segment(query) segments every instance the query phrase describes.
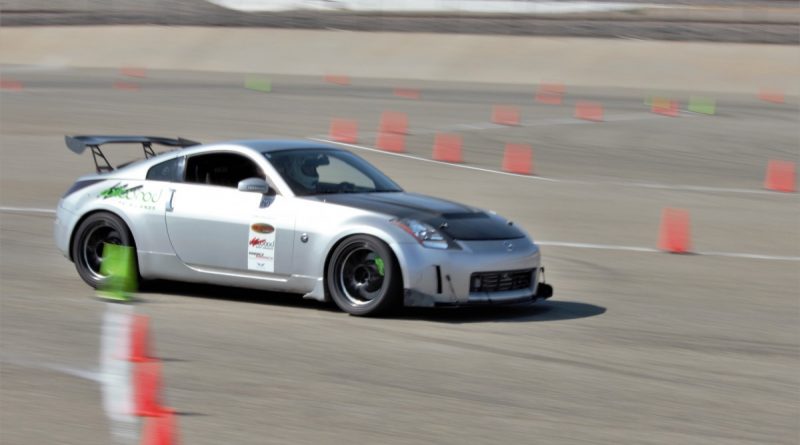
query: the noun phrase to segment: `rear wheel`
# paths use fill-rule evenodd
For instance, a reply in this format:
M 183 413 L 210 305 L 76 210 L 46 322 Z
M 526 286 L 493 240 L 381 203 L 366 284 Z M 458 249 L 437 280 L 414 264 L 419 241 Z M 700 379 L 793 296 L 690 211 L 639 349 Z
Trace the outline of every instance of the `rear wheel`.
M 386 243 L 374 237 L 365 235 L 357 235 L 346 239 L 337 246 L 332 255 L 326 276 L 327 287 L 332 298 L 339 308 L 353 315 L 374 315 L 383 312 L 396 305 L 402 292 L 402 278 L 396 258 Z
M 125 223 L 118 216 L 105 212 L 99 212 L 91 215 L 81 223 L 75 233 L 72 248 L 72 257 L 79 275 L 86 283 L 95 288 L 103 285 L 108 277 L 101 272 L 104 244 L 110 244 L 134 247 L 133 238 Z

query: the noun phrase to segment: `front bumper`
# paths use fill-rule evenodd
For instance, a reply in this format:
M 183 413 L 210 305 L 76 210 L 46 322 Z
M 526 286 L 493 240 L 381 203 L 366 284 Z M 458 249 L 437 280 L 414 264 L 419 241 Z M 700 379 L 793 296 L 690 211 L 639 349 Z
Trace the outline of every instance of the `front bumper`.
M 437 250 L 425 248 L 418 245 L 404 245 L 401 261 L 404 271 L 404 305 L 428 307 L 437 306 L 457 306 L 491 304 L 510 304 L 536 300 L 545 297 L 538 290 L 541 274 L 540 253 L 538 247 L 529 238 L 509 240 L 459 242 L 461 249 Z M 522 283 L 515 281 L 515 285 L 495 288 L 491 291 L 484 291 L 484 286 L 475 286 L 474 275 L 495 272 L 506 278 L 510 272 L 518 274 L 522 270 L 529 271 L 530 277 Z
M 57 207 L 54 225 L 54 238 L 57 248 L 66 258 L 70 259 L 70 248 L 69 248 L 71 229 L 75 223 L 76 215 L 64 206 L 62 200 Z
M 404 306 L 411 307 L 451 307 L 474 306 L 505 305 L 528 303 L 550 298 L 553 294 L 553 287 L 549 284 L 540 281 L 536 286 L 536 292 L 531 294 L 527 291 L 520 294 L 516 292 L 505 292 L 487 293 L 484 295 L 472 295 L 465 301 L 451 302 L 437 301 L 436 296 L 425 294 L 412 289 L 406 289 L 404 296 Z

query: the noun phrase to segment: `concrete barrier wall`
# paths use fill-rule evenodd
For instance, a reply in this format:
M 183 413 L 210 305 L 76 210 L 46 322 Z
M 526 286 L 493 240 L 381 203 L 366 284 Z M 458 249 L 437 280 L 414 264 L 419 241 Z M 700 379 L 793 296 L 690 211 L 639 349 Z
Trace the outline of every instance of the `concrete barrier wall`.
M 540 82 L 562 82 L 570 85 L 623 87 L 711 92 L 753 93 L 762 88 L 780 89 L 791 95 L 800 93 L 800 53 L 797 46 L 779 45 L 736 44 L 510 36 L 393 33 L 243 28 L 126 26 L 100 26 L 92 27 L 0 28 L 0 63 L 115 68 L 126 65 L 163 69 L 308 75 L 343 74 L 360 77 L 532 84 Z

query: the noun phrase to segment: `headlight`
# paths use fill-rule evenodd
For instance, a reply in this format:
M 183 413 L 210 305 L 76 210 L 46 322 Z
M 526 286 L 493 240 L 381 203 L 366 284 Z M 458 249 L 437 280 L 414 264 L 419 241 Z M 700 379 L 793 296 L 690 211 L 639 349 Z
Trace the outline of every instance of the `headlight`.
M 435 228 L 428 224 L 412 219 L 403 219 L 401 220 L 393 220 L 392 222 L 401 228 L 412 236 L 423 246 L 436 249 L 446 249 L 450 246 L 442 234 L 438 232 Z

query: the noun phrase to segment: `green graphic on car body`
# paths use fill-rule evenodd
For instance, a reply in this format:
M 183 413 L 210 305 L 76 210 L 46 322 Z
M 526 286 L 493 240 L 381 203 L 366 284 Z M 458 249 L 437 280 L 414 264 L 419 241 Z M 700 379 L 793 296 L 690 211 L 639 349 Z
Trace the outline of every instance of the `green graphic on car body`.
M 139 189 L 143 187 L 142 185 L 136 186 L 137 187 L 128 188 L 128 184 L 122 185 L 119 183 L 111 187 L 100 192 L 99 197 L 102 197 L 103 199 L 116 198 L 127 198 L 128 193 Z
M 155 203 L 159 202 L 162 196 L 162 190 L 154 191 L 143 190 L 143 185 L 139 185 L 134 187 L 130 187 L 126 184 L 118 183 L 102 191 L 97 195 L 104 200 L 109 199 L 117 199 L 119 204 L 131 207 L 136 207 L 145 210 L 155 210 Z

